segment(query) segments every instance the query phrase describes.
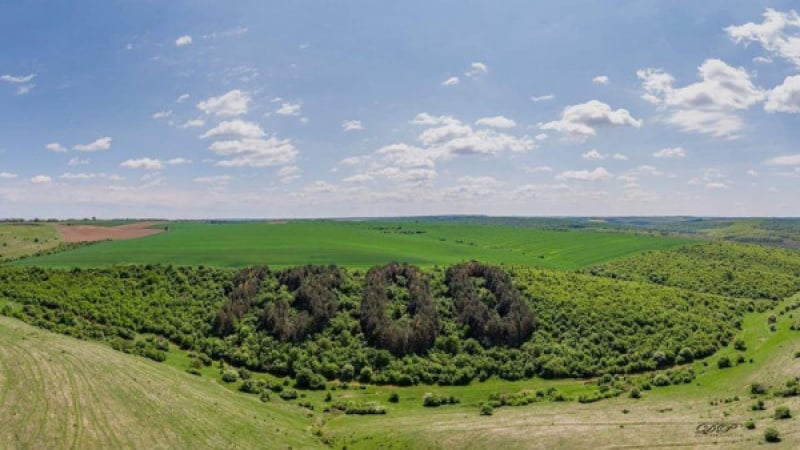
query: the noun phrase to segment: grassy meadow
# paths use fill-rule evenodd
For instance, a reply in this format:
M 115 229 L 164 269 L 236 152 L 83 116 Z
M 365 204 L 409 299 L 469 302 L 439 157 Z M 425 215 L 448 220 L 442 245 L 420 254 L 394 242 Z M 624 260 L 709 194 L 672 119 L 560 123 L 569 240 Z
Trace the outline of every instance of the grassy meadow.
M 573 232 L 493 226 L 434 223 L 416 223 L 329 221 L 297 221 L 288 223 L 268 222 L 238 223 L 169 223 L 169 232 L 134 240 L 105 242 L 60 253 L 27 259 L 16 264 L 50 267 L 96 267 L 117 264 L 149 264 L 202 265 L 220 267 L 239 267 L 262 264 L 277 268 L 305 264 L 337 264 L 342 266 L 364 268 L 392 261 L 402 261 L 421 266 L 445 265 L 471 259 L 489 262 L 572 270 L 586 267 L 648 250 L 673 248 L 687 243 L 685 239 L 599 231 Z
M 0 262 L 6 260 L 15 259 L 58 247 L 61 241 L 60 233 L 51 224 L 35 223 L 25 222 L 27 223 L 0 223 Z

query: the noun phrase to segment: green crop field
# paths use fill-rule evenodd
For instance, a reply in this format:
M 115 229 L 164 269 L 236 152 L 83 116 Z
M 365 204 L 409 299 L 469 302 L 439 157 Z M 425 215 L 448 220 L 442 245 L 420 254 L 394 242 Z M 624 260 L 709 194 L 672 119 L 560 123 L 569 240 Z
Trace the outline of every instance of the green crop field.
M 563 269 L 578 269 L 648 250 L 672 248 L 690 242 L 683 239 L 611 232 L 569 232 L 498 226 L 431 223 L 354 222 L 336 221 L 298 221 L 286 223 L 170 223 L 168 232 L 135 240 L 106 242 L 65 252 L 28 259 L 17 263 L 47 267 L 93 267 L 117 264 L 146 264 L 151 263 L 237 267 L 259 264 L 281 267 L 305 264 L 336 264 L 349 267 L 366 267 L 392 261 L 402 261 L 424 266 L 443 265 L 470 259 L 489 262 Z

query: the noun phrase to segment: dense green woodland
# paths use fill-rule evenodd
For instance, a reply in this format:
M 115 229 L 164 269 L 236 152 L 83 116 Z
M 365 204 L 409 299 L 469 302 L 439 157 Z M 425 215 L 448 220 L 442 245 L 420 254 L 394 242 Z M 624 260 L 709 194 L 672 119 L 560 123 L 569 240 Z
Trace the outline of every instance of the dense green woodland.
M 741 298 L 778 300 L 800 291 L 800 252 L 753 245 L 716 242 L 707 244 L 687 246 L 669 251 L 649 251 L 633 257 L 618 260 L 590 269 L 590 273 L 618 279 L 644 281 L 696 291 Z
M 614 373 L 633 373 L 685 363 L 714 353 L 733 338 L 745 313 L 800 289 L 800 257 L 794 253 L 737 244 L 706 244 L 665 252 L 653 252 L 592 270 L 601 276 L 530 268 L 494 266 L 473 262 L 426 270 L 403 264 L 379 265 L 366 272 L 330 266 L 304 266 L 275 271 L 263 266 L 236 271 L 198 267 L 131 266 L 69 271 L 0 266 L 0 303 L 5 303 L 2 312 L 41 327 L 82 338 L 107 341 L 117 349 L 163 361 L 170 342 L 192 351 L 206 361 L 219 358 L 234 366 L 302 379 L 305 386 L 316 387 L 331 379 L 405 385 L 418 383 L 463 384 L 493 376 L 511 380 L 532 377 L 583 377 Z

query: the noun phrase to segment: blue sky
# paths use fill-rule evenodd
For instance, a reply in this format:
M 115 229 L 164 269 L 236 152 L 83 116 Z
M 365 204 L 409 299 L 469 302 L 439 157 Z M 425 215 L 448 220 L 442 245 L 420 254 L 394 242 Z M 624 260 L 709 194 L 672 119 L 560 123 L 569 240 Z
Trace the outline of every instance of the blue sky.
M 0 217 L 311 217 L 473 213 L 503 215 L 800 215 L 800 131 L 800 20 L 797 1 L 620 1 L 614 2 L 560 1 L 312 2 L 107 0 L 2 2 L 0 15 Z

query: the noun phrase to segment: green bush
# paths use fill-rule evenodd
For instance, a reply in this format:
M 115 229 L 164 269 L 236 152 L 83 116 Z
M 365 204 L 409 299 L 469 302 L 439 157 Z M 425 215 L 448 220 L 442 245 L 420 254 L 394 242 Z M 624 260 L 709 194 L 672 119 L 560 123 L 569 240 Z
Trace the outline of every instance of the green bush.
M 771 443 L 776 443 L 781 441 L 780 435 L 778 431 L 774 428 L 769 428 L 765 429 L 764 434 L 764 438 L 766 442 Z
M 717 361 L 717 365 L 719 369 L 723 369 L 731 367 L 731 361 L 729 357 L 727 356 L 721 356 Z
M 786 406 L 779 406 L 775 408 L 774 416 L 772 416 L 776 419 L 788 419 L 792 417 L 791 410 Z
M 458 404 L 459 400 L 455 397 L 451 395 L 439 395 L 432 393 L 426 393 L 423 398 L 423 407 L 437 407 L 443 405 L 454 404 Z
M 480 410 L 480 415 L 486 416 L 490 416 L 493 415 L 494 409 L 491 404 L 487 403 L 485 403 L 481 405 Z
M 222 380 L 223 381 L 227 383 L 232 383 L 237 381 L 239 377 L 237 372 L 233 370 L 224 370 L 221 376 Z
M 756 428 L 755 422 L 751 419 L 747 419 L 749 420 L 745 421 L 744 425 L 746 429 L 751 430 Z
M 389 396 L 389 397 L 388 401 L 392 403 L 398 403 L 400 399 L 399 394 L 396 392 L 391 392 Z

